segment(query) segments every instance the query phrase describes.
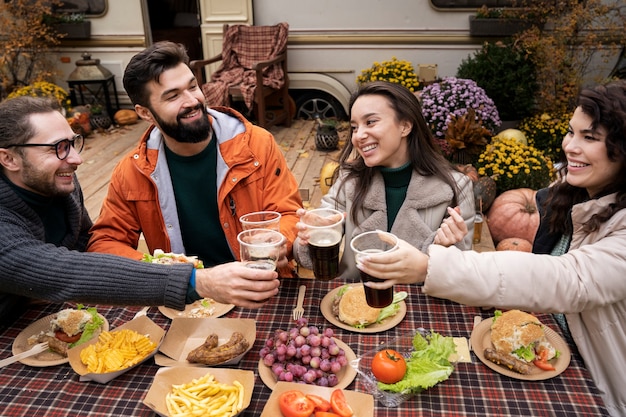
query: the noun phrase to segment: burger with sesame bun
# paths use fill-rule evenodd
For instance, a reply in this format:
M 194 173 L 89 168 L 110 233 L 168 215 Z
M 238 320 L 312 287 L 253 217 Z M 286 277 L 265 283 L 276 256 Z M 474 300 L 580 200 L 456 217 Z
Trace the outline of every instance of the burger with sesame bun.
M 84 309 L 82 305 L 78 305 L 76 310 L 70 308 L 59 311 L 56 315 L 50 322 L 49 329 L 31 337 L 28 340 L 29 344 L 45 342 L 49 342 L 49 349 L 62 355 L 67 357 L 67 350 L 70 348 L 90 340 L 101 327 L 104 323 L 103 319 L 97 312 L 95 308 L 90 308 Z

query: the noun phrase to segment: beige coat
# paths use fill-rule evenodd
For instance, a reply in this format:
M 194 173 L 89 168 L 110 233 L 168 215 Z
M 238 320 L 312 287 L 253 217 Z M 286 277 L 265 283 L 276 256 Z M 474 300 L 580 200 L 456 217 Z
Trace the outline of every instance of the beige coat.
M 435 177 L 425 177 L 413 172 L 407 191 L 406 198 L 397 215 L 390 232 L 424 252 L 433 241 L 437 230 L 447 214 L 446 208 L 451 205 L 453 194 L 451 188 Z M 363 211 L 359 215 L 359 228 L 350 219 L 355 186 L 352 180 L 339 190 L 340 178 L 322 199 L 320 207 L 333 208 L 348 214 L 345 225 L 344 250 L 340 266 L 341 277 L 352 281 L 360 279 L 353 252 L 349 249 L 349 242 L 355 236 L 365 231 L 380 230 L 387 231 L 387 209 L 385 197 L 385 187 L 382 174 L 377 173 L 365 198 Z M 473 233 L 474 206 L 473 185 L 469 177 L 457 172 L 452 172 L 460 190 L 459 205 L 469 231 L 464 240 L 456 244 L 462 250 L 471 249 Z M 299 263 L 308 268 L 313 268 L 307 247 L 295 243 L 294 254 Z
M 529 311 L 552 313 L 565 312 L 570 330 L 578 349 L 602 394 L 612 416 L 626 416 L 626 363 L 623 358 L 626 351 L 626 210 L 621 210 L 594 232 L 588 234 L 582 231 L 582 225 L 601 208 L 615 201 L 615 194 L 573 206 L 572 214 L 574 231 L 570 250 L 562 256 L 538 255 L 514 251 L 479 253 L 432 245 L 429 249 L 430 260 L 424 289 L 427 294 L 474 306 L 492 306 L 505 309 L 517 308 Z

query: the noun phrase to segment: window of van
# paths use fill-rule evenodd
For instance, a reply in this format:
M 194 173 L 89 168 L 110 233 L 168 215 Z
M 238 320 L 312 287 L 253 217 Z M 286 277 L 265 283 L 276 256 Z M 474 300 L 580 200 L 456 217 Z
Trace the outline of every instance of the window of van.
M 516 0 L 430 0 L 431 5 L 436 8 L 445 9 L 478 9 L 484 5 L 488 7 L 513 7 Z

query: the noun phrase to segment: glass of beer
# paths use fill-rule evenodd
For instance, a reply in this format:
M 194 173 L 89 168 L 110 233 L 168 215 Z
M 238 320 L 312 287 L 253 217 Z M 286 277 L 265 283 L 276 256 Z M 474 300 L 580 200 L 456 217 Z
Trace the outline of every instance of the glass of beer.
M 390 252 L 396 249 L 398 244 L 397 237 L 391 233 L 379 231 L 367 231 L 356 236 L 351 240 L 350 245 L 355 254 L 355 258 L 358 264 L 360 258 L 370 255 Z M 393 300 L 393 287 L 382 290 L 374 289 L 364 285 L 366 300 L 367 304 L 374 308 L 383 308 L 391 304 Z M 384 281 L 384 277 L 374 277 L 361 271 L 360 274 L 362 282 L 370 282 L 368 281 L 380 282 Z
M 280 224 L 281 214 L 277 212 L 273 211 L 261 211 L 259 212 L 255 212 L 243 215 L 239 218 L 242 226 L 242 230 L 257 229 L 267 229 L 274 230 L 280 232 Z
M 476 212 L 474 220 L 473 241 L 474 245 L 481 242 L 482 229 L 483 221 L 483 217 L 482 213 L 478 212 Z
M 309 210 L 300 220 L 306 224 L 309 232 L 309 241 L 308 243 L 309 251 L 313 264 L 313 271 L 316 279 L 327 281 L 334 279 L 338 276 L 339 266 L 339 255 L 341 243 L 343 235 L 343 214 L 338 210 L 324 208 Z
M 248 268 L 268 270 L 275 270 L 278 261 L 280 257 L 281 247 L 285 241 L 285 237 L 280 233 L 274 230 L 268 229 L 250 229 L 245 230 L 238 234 L 237 238 L 240 245 L 240 261 L 244 263 Z

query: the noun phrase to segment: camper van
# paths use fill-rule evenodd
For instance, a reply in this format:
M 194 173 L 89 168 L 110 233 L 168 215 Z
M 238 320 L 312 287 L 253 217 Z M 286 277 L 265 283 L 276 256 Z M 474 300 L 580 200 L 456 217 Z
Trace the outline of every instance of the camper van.
M 357 76 L 374 63 L 395 58 L 412 62 L 421 81 L 431 81 L 438 77 L 453 76 L 461 62 L 476 51 L 487 38 L 470 34 L 470 19 L 481 5 L 500 6 L 511 4 L 510 0 L 329 0 L 304 1 L 284 0 L 88 0 L 71 0 L 83 9 L 92 25 L 89 39 L 63 39 L 59 51 L 59 66 L 65 81 L 75 69 L 83 54 L 87 53 L 113 74 L 120 106 L 131 107 L 122 85 L 123 71 L 130 58 L 151 43 L 161 40 L 170 40 L 182 43 L 187 47 L 191 59 L 205 59 L 221 53 L 223 24 L 271 25 L 283 22 L 289 23 L 288 58 L 290 94 L 296 105 L 296 117 L 309 118 L 342 117 L 346 115 L 350 93 L 355 89 Z M 602 61 L 598 70 L 609 73 L 616 64 L 616 59 Z M 214 63 L 206 75 L 217 68 Z

